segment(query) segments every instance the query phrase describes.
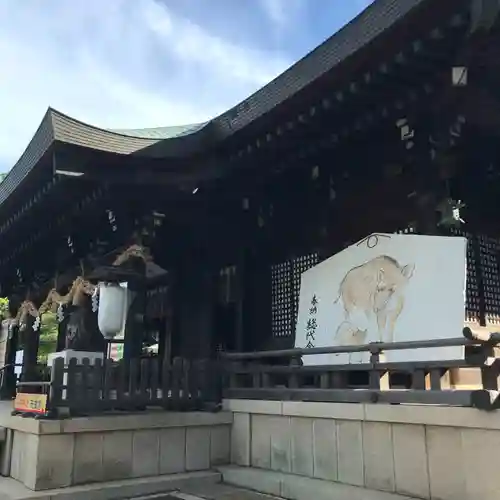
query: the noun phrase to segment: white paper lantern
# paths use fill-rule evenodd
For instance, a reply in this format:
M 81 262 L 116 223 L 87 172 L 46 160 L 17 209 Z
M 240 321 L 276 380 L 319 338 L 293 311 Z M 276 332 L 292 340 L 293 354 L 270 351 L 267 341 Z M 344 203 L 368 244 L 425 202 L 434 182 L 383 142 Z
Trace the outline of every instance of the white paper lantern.
M 112 339 L 121 332 L 124 326 L 124 322 L 126 317 L 127 305 L 127 289 L 117 284 L 99 283 L 99 297 L 98 320 L 98 325 L 99 329 L 105 338 Z

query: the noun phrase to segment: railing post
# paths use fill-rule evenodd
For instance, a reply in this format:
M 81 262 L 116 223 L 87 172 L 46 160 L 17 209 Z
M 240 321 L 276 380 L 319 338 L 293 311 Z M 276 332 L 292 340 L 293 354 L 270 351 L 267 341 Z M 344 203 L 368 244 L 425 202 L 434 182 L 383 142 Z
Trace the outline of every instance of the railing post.
M 150 378 L 150 366 L 151 359 L 142 359 L 140 362 L 140 372 L 139 389 L 139 393 L 138 397 L 139 399 L 139 405 L 143 410 L 147 407 L 150 400 L 149 389 L 151 383 Z
M 75 357 L 69 360 L 69 361 L 65 370 L 67 374 L 65 378 L 66 378 L 66 388 L 64 394 L 67 406 L 69 410 L 70 414 L 75 411 L 75 406 L 83 401 L 80 396 L 82 381 L 81 382 L 82 375 L 81 371 L 77 365 L 77 361 Z
M 61 406 L 63 402 L 63 390 L 65 374 L 65 360 L 60 357 L 54 359 L 51 369 L 50 380 L 51 384 L 49 393 L 48 408 L 51 411 L 57 411 L 57 408 Z
M 175 411 L 180 411 L 181 407 L 182 382 L 183 372 L 183 359 L 176 357 L 173 362 L 172 375 L 172 380 L 171 391 L 172 395 L 171 399 L 172 409 Z
M 377 402 L 379 398 L 378 391 L 385 391 L 390 389 L 389 373 L 387 371 L 381 372 L 379 365 L 383 354 L 379 346 L 375 343 L 370 345 L 370 362 L 371 366 L 369 376 L 369 381 L 370 389 L 377 392 L 372 392 L 372 401 Z
M 168 360 L 164 359 L 162 363 L 161 386 L 161 404 L 162 408 L 166 410 L 170 409 L 171 405 L 172 389 L 172 366 Z
M 228 361 L 227 365 L 229 369 L 229 388 L 233 389 L 238 387 L 238 381 L 239 377 L 237 371 L 240 365 L 240 363 L 232 361 Z
M 190 409 L 191 401 L 190 386 L 191 366 L 191 362 L 187 359 L 182 359 L 182 367 L 181 390 L 181 401 L 182 401 L 180 409 L 181 410 L 185 411 Z
M 103 367 L 103 361 L 100 359 L 96 359 L 93 365 L 89 365 L 86 369 L 88 373 L 87 378 L 87 397 L 89 410 L 94 412 L 99 410 L 101 407 L 101 403 L 103 395 L 103 376 L 104 372 Z
M 150 377 L 149 398 L 152 405 L 157 405 L 158 403 L 159 374 L 159 364 L 157 359 L 150 359 Z
M 437 391 L 450 389 L 451 386 L 449 372 L 448 370 L 444 370 L 440 368 L 432 368 L 426 378 L 426 388 L 427 388 L 433 391 Z
M 481 368 L 481 375 L 482 385 L 483 389 L 497 391 L 500 389 L 500 382 L 499 378 L 500 374 L 500 358 L 489 360 L 489 364 Z
M 290 373 L 288 379 L 288 387 L 291 389 L 299 389 L 299 372 L 301 364 L 301 360 L 297 357 L 293 357 L 290 362 Z
M 259 367 L 261 375 L 261 383 L 263 388 L 270 388 L 272 385 L 270 373 L 266 371 L 265 366 L 266 365 L 260 365 Z
M 426 388 L 426 371 L 423 369 L 415 369 L 412 373 L 412 389 L 415 390 L 425 390 Z
M 228 378 L 227 369 L 228 363 L 221 357 L 219 353 L 215 361 L 208 361 L 208 370 L 209 390 L 204 402 L 206 406 L 210 407 L 213 409 L 219 409 L 222 403 L 224 391 L 226 387 Z
M 116 373 L 114 363 L 111 359 L 104 359 L 104 376 L 102 392 L 102 396 L 101 407 L 104 409 L 115 409 L 117 399 L 115 377 Z M 114 390 L 114 394 L 112 393 Z

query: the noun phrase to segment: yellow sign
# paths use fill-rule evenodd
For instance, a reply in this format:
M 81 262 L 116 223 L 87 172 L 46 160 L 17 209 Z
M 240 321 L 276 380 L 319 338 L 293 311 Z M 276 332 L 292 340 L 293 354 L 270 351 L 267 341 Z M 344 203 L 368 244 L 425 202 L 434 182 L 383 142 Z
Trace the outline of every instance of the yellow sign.
M 47 395 L 42 394 L 38 394 L 18 393 L 15 399 L 14 404 L 14 410 L 16 411 L 28 413 L 37 413 L 41 414 L 46 413 L 47 399 Z

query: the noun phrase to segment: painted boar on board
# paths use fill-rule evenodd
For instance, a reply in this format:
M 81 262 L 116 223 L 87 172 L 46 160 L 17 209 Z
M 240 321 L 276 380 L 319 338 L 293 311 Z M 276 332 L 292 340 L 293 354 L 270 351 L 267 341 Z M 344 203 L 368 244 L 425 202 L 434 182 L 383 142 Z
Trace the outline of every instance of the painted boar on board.
M 356 326 L 355 315 L 361 313 L 369 320 L 376 318 L 378 334 L 377 341 L 392 342 L 396 323 L 404 307 L 405 299 L 405 290 L 414 272 L 415 266 L 411 264 L 402 266 L 393 258 L 386 255 L 382 255 L 374 258 L 367 262 L 348 271 L 341 282 L 339 288 L 339 294 L 335 302 L 342 300 L 344 311 L 345 320 L 339 327 L 336 334 L 337 343 L 347 344 L 351 342 L 356 345 L 363 336 L 358 334 L 353 336 L 346 335 L 346 327 L 345 322 L 351 322 L 353 326 L 352 331 L 363 331 L 362 326 Z

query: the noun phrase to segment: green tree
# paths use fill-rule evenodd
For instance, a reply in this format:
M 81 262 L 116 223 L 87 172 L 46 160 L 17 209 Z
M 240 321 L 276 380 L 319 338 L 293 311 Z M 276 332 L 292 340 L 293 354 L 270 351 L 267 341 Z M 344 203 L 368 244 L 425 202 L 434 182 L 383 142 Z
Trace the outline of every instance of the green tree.
M 47 363 L 48 354 L 55 352 L 57 344 L 58 330 L 58 323 L 56 314 L 49 311 L 42 316 L 40 330 L 40 335 L 38 355 L 38 362 L 43 364 Z

